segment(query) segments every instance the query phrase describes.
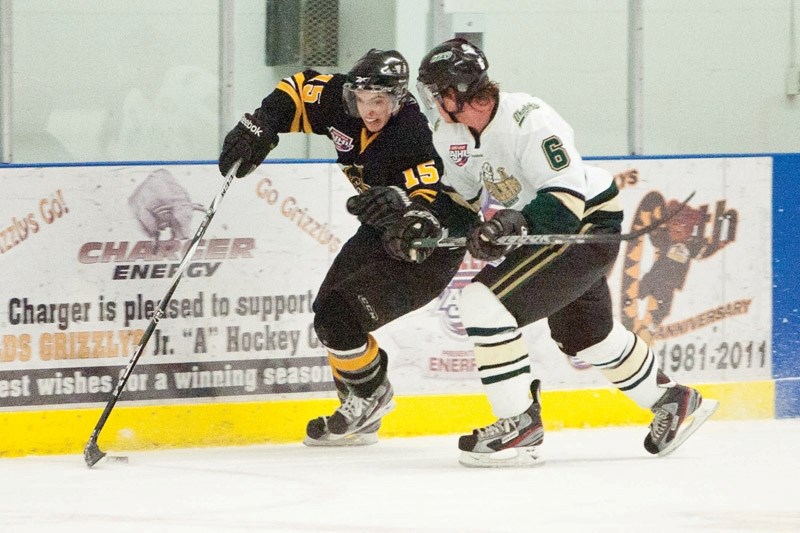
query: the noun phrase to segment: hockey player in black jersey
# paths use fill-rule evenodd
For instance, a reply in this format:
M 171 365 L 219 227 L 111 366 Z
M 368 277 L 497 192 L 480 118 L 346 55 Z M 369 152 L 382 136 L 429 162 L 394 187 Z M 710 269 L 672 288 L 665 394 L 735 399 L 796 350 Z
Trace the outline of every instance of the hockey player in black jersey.
M 356 233 L 344 244 L 322 283 L 313 306 L 315 332 L 327 350 L 341 404 L 330 416 L 322 416 L 308 422 L 305 444 L 312 446 L 358 445 L 376 443 L 381 418 L 393 408 L 393 391 L 387 377 L 387 356 L 370 332 L 428 303 L 443 290 L 458 270 L 466 250 L 415 250 L 409 243 L 419 237 L 439 237 L 446 228 L 450 235 L 464 235 L 468 226 L 478 223 L 475 213 L 458 203 L 458 195 L 442 185 L 443 162 L 433 147 L 430 128 L 415 99 L 408 91 L 409 71 L 407 62 L 399 52 L 372 49 L 360 59 L 347 74 L 323 74 L 309 69 L 283 79 L 254 112 L 246 114 L 225 138 L 219 161 L 219 169 L 224 176 L 238 159 L 242 161 L 236 176 L 243 177 L 255 169 L 278 143 L 280 133 L 299 133 L 325 135 L 333 141 L 342 170 L 359 194 L 349 199 L 346 208 L 362 222 Z

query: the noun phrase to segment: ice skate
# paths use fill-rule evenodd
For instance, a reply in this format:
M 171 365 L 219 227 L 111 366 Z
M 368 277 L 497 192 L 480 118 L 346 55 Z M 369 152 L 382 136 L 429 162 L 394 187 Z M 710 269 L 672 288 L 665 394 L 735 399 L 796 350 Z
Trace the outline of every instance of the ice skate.
M 365 436 L 371 433 L 375 434 L 380 426 L 381 418 L 395 407 L 393 399 L 394 391 L 389 380 L 384 379 L 383 383 L 367 398 L 360 398 L 351 390 L 340 406 L 325 422 L 328 433 L 328 438 L 332 440 L 348 438 L 355 434 L 361 434 Z
M 697 390 L 677 384 L 669 386 L 664 394 L 651 409 L 655 417 L 650 425 L 650 431 L 644 440 L 644 447 L 649 453 L 660 456 L 666 456 L 674 451 L 716 411 L 718 404 L 717 400 L 703 399 Z
M 306 430 L 306 436 L 303 442 L 306 446 L 325 446 L 329 447 L 340 446 L 362 446 L 374 444 L 378 442 L 378 438 L 377 433 L 380 428 L 381 424 L 380 420 L 342 438 L 337 435 L 332 435 L 328 427 L 329 416 L 321 416 L 308 422 Z
M 393 400 L 393 390 L 388 380 L 384 381 L 370 398 L 360 398 L 351 391 L 345 395 L 339 394 L 341 404 L 331 416 L 321 416 L 310 421 L 307 425 L 304 444 L 308 446 L 361 446 L 375 444 L 378 440 L 377 433 L 381 426 L 381 418 L 395 407 Z M 332 424 L 342 433 L 333 432 L 331 428 L 331 423 L 334 419 L 339 421 Z
M 487 427 L 474 430 L 471 435 L 460 436 L 459 447 L 461 451 L 459 463 L 468 467 L 538 466 L 545 462 L 539 458 L 538 447 L 543 441 L 543 428 L 540 414 L 541 410 L 539 395 L 540 381 L 535 379 L 531 385 L 533 401 L 530 407 L 522 414 L 508 418 L 502 418 Z

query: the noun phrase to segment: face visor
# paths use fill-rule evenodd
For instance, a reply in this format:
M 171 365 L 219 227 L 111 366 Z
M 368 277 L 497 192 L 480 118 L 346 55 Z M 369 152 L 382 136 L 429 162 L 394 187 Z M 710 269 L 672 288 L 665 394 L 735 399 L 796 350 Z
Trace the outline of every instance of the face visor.
M 436 103 L 442 105 L 442 99 L 437 87 L 435 84 L 426 84 L 421 81 L 417 81 L 417 90 L 419 97 L 427 110 L 436 110 Z
M 401 107 L 401 99 L 393 92 L 393 88 L 385 87 L 360 87 L 352 83 L 346 83 L 343 87 L 343 98 L 348 114 L 357 118 L 362 118 L 358 106 L 359 99 L 362 102 L 362 106 L 380 106 L 382 109 L 384 105 L 388 106 L 388 113 L 393 116 Z

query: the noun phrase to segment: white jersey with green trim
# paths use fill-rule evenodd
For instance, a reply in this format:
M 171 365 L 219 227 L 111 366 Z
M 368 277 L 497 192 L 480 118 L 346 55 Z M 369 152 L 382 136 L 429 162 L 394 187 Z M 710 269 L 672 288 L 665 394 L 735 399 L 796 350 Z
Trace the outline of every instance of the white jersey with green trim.
M 434 145 L 445 162 L 445 182 L 471 202 L 480 195 L 482 187 L 486 189 L 497 202 L 507 208 L 520 210 L 530 203 L 541 189 L 555 189 L 588 200 L 608 189 L 613 179 L 608 171 L 586 165 L 575 146 L 573 129 L 553 108 L 539 98 L 522 93 L 500 93 L 496 115 L 476 140 L 467 127 L 459 123 L 447 123 L 440 118 L 433 126 Z

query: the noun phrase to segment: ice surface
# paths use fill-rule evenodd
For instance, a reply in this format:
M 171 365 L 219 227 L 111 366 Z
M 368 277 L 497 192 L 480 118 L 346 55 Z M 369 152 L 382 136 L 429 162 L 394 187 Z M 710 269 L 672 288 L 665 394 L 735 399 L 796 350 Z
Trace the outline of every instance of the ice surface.
M 797 490 L 800 473 L 800 419 L 759 421 L 709 421 L 674 454 L 665 458 L 650 457 L 641 446 L 646 428 L 626 427 L 547 432 L 542 451 L 547 463 L 538 468 L 496 469 L 468 469 L 458 465 L 457 436 L 386 439 L 371 447 L 339 449 L 307 448 L 300 444 L 131 453 L 129 464 L 102 462 L 89 470 L 79 455 L 0 459 L 0 533 L 34 532 L 173 532 L 482 532 L 800 532 L 800 497 Z

